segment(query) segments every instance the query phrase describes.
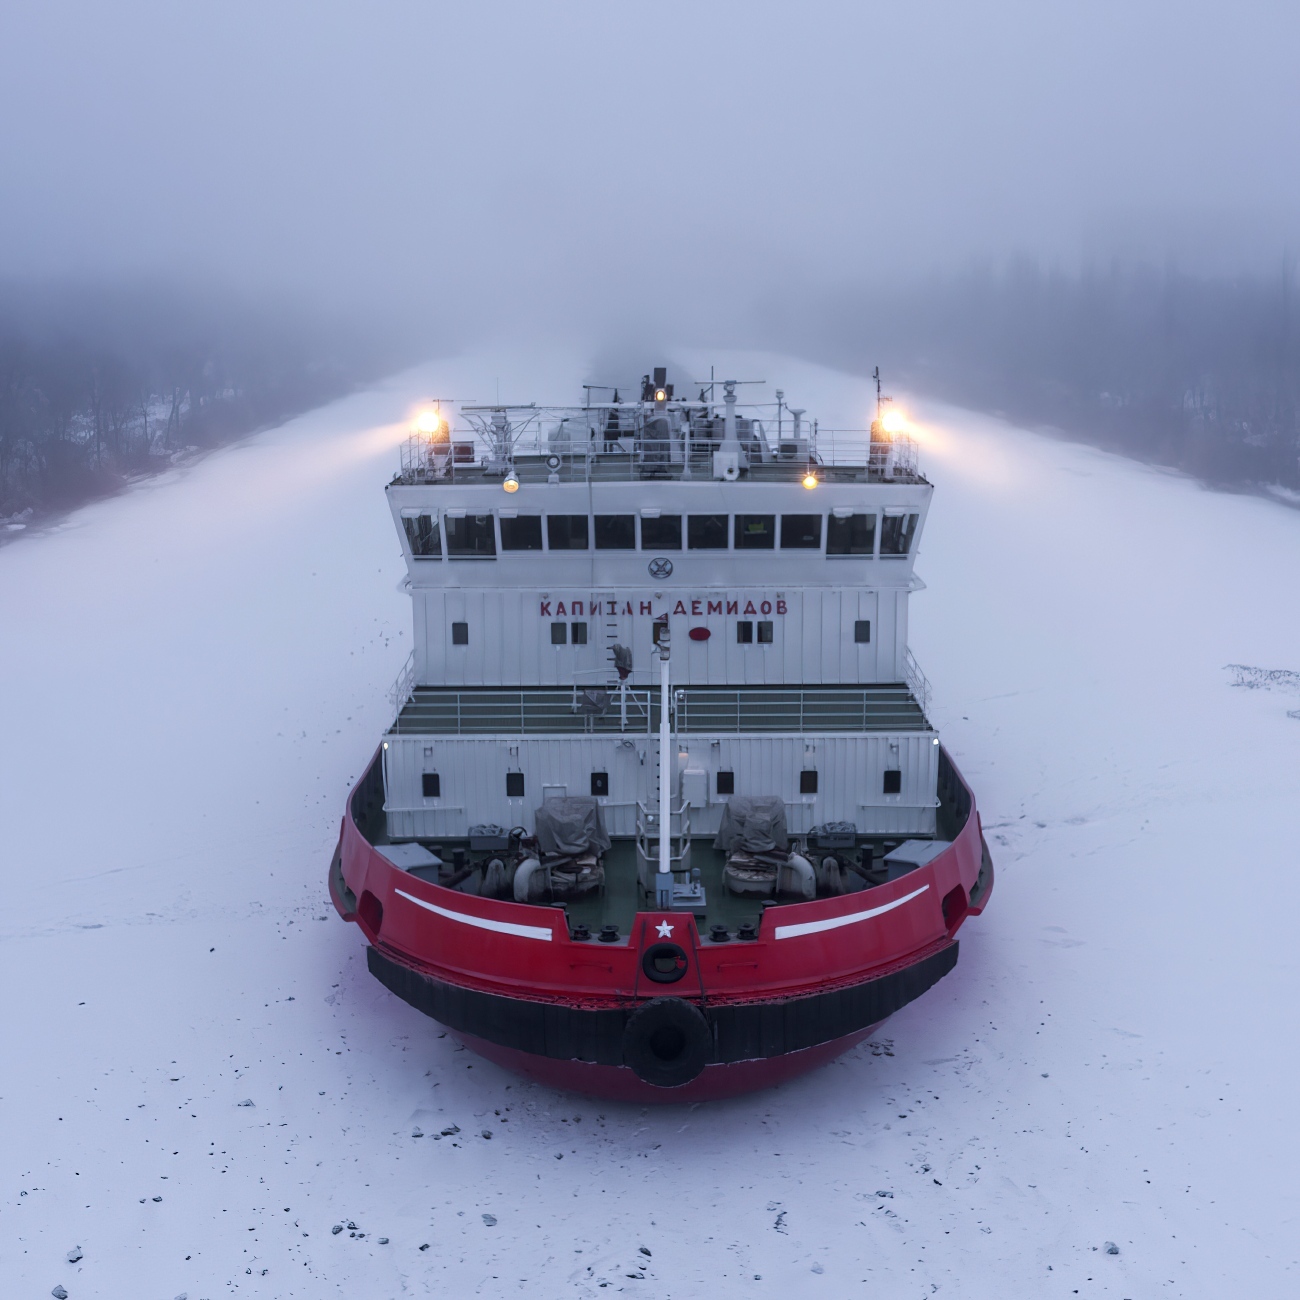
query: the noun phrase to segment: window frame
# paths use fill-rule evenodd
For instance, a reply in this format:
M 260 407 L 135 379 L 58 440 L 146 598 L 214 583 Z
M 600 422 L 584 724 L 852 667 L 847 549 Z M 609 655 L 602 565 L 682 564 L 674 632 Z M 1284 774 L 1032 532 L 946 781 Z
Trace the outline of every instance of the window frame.
M 495 560 L 498 556 L 495 512 L 490 510 L 482 512 L 466 510 L 455 514 L 444 511 L 443 545 L 445 554 L 448 560 Z M 453 551 L 450 526 L 464 524 L 468 528 L 471 523 L 481 529 L 484 520 L 488 521 L 486 533 L 480 533 L 481 538 L 485 536 L 491 543 L 491 552 L 474 551 L 459 552 Z
M 575 551 L 586 552 L 592 549 L 592 535 L 591 516 L 587 514 L 571 513 L 548 513 L 546 515 L 545 539 L 547 552 L 565 553 Z M 557 547 L 552 544 L 552 526 L 562 520 L 567 521 L 571 530 L 573 520 L 583 520 L 585 543 L 581 547 L 569 545 Z
M 607 551 L 635 551 L 637 547 L 637 538 L 636 515 L 632 513 L 624 514 L 596 514 L 592 515 L 591 533 L 592 549 Z M 600 534 L 600 523 L 601 519 L 612 521 L 626 520 L 631 529 L 631 541 L 627 544 L 602 544 Z
M 823 550 L 827 531 L 824 514 L 816 513 L 793 513 L 780 515 L 780 532 L 778 546 L 780 550 L 791 550 L 819 552 Z M 793 544 L 786 541 L 786 519 L 816 520 L 816 540 L 811 544 Z
M 684 550 L 685 532 L 682 513 L 664 515 L 656 512 L 652 515 L 641 514 L 638 525 L 638 541 L 641 550 L 656 551 L 680 551 Z M 647 543 L 645 539 L 645 527 L 646 523 L 663 524 L 676 520 L 676 542 L 666 542 Z
M 400 515 L 404 537 L 413 560 L 444 560 L 443 533 L 438 509 L 403 508 Z M 437 552 L 427 552 L 417 551 L 412 527 L 419 519 L 430 519 L 432 536 L 437 542 Z
M 834 559 L 853 559 L 862 560 L 876 558 L 881 530 L 879 526 L 880 511 L 854 510 L 847 514 L 836 514 L 833 510 L 827 521 L 824 551 L 827 558 Z M 837 551 L 831 549 L 831 532 L 836 523 L 843 523 L 851 527 L 852 522 L 857 519 L 871 520 L 870 549 L 865 551 Z
M 522 512 L 507 514 L 503 511 L 498 513 L 499 545 L 501 553 L 519 554 L 538 553 L 545 550 L 545 530 L 542 525 L 542 517 L 540 513 Z M 537 546 L 508 546 L 504 543 L 507 523 L 513 527 L 521 525 L 526 522 L 536 522 L 537 530 Z
M 732 515 L 732 548 L 736 550 L 777 550 L 778 514 L 738 514 Z M 770 521 L 770 531 L 760 534 L 745 534 L 745 540 L 742 540 L 742 520 L 747 524 L 751 520 L 759 520 Z M 748 540 L 756 537 L 763 540 L 758 541 Z
M 919 526 L 920 510 L 906 509 L 892 511 L 887 509 L 882 515 L 878 551 L 881 558 L 890 559 L 904 559 L 911 554 Z M 885 551 L 885 531 L 891 521 L 897 521 L 898 528 L 903 545 L 902 549 Z
M 731 551 L 731 515 L 723 513 L 686 514 L 686 550 L 691 551 Z M 722 545 L 701 545 L 695 543 L 691 540 L 694 522 L 699 520 L 702 529 L 709 520 L 715 522 L 722 520 Z

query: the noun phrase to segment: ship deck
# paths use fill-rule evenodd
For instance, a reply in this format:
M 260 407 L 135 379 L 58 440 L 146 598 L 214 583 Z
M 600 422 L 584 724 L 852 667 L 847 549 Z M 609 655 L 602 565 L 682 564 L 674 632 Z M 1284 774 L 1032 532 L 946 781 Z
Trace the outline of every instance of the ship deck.
M 919 702 L 905 683 L 882 683 L 861 685 L 812 687 L 674 687 L 678 698 L 674 731 L 678 734 L 716 734 L 872 732 L 925 731 L 930 725 Z M 655 688 L 630 688 L 628 714 L 625 722 L 616 687 L 606 686 L 612 696 L 603 714 L 582 710 L 580 692 L 571 687 L 475 688 L 417 686 L 389 730 L 391 735 L 537 735 L 612 734 L 655 731 L 659 724 L 659 691 Z

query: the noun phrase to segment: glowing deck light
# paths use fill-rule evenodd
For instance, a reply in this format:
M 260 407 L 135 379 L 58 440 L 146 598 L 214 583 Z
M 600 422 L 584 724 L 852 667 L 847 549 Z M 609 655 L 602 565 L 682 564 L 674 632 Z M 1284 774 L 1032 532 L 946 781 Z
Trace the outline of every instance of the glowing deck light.
M 819 480 L 813 471 L 809 470 L 802 479 L 802 486 L 806 489 L 812 490 L 818 486 Z
M 667 398 L 667 391 L 663 388 L 657 388 L 654 393 L 654 398 L 655 402 L 660 403 L 666 402 Z
M 886 433 L 892 436 L 902 432 L 906 425 L 906 419 L 902 412 L 890 409 L 883 417 L 882 426 Z
M 439 413 L 434 410 L 426 410 L 420 414 L 417 424 L 419 431 L 427 435 L 434 435 L 440 430 L 442 423 Z
M 515 474 L 511 471 L 505 478 L 502 485 L 505 492 L 512 494 L 518 490 L 520 485 L 519 481 Z

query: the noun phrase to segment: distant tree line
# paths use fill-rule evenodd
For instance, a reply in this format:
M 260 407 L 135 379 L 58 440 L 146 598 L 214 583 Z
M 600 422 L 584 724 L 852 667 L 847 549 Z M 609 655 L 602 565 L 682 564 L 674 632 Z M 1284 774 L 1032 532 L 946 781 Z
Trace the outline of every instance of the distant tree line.
M 207 448 L 273 424 L 333 398 L 387 368 L 387 356 L 292 312 L 170 289 L 0 284 L 0 521 L 42 516 L 115 491 L 132 478 L 165 466 L 189 448 Z
M 821 351 L 842 364 L 865 370 L 876 357 L 889 363 L 900 381 L 959 403 L 1005 414 L 1019 421 L 1056 426 L 1078 437 L 1145 460 L 1182 469 L 1218 486 L 1278 485 L 1300 490 L 1300 336 L 1294 268 L 1288 261 L 1272 276 L 1214 277 L 1120 265 L 1070 274 L 1021 263 L 882 292 L 856 290 L 838 294 L 817 325 Z

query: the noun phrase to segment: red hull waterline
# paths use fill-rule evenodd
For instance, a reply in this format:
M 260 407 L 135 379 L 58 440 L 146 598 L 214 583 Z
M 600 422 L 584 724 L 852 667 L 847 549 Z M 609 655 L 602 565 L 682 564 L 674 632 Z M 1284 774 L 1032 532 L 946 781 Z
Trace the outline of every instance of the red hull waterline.
M 939 797 L 947 847 L 929 862 L 888 883 L 840 896 L 763 908 L 755 938 L 703 936 L 691 912 L 640 912 L 616 942 L 602 943 L 570 928 L 563 909 L 469 895 L 410 874 L 375 850 L 382 834 L 383 774 L 378 754 L 349 797 L 329 875 L 331 898 L 343 919 L 357 924 L 369 942 L 368 968 L 390 990 L 440 1023 L 467 1046 L 489 1060 L 549 1086 L 606 1098 L 638 1102 L 697 1102 L 774 1086 L 828 1062 L 871 1035 L 892 1013 L 920 996 L 957 963 L 957 932 L 968 917 L 984 911 L 993 887 L 993 871 L 973 795 L 946 753 L 941 751 Z M 667 945 L 681 955 L 681 969 L 666 986 L 655 973 L 653 954 Z
M 671 1102 L 686 1103 L 720 1100 L 779 1085 L 828 1063 L 869 1037 L 881 1026 L 875 1025 L 829 1042 L 777 1056 L 724 1064 L 710 1064 L 691 1082 L 668 1089 L 646 1083 L 627 1067 L 608 1066 L 575 1060 L 559 1061 L 504 1047 L 462 1033 L 453 1036 L 481 1056 L 506 1069 L 553 1088 L 603 1099 L 642 1104 Z

